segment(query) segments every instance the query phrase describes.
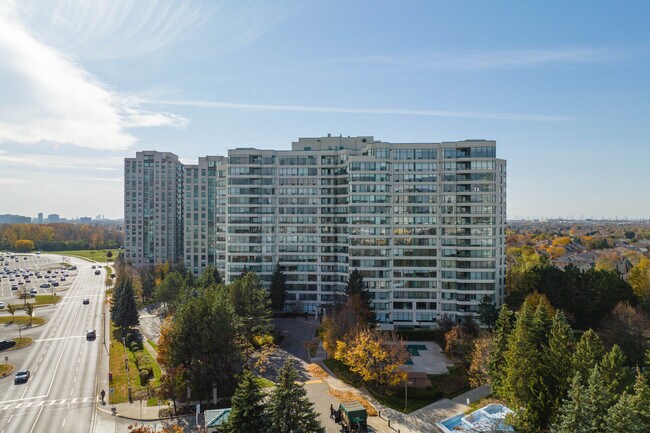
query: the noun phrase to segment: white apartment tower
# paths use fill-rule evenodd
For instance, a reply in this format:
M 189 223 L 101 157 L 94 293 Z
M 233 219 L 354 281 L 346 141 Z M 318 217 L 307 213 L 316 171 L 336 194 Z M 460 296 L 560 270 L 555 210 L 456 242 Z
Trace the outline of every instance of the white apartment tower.
M 176 155 L 166 152 L 145 151 L 137 153 L 135 158 L 125 158 L 124 174 L 125 244 L 125 258 L 137 267 L 168 262 L 175 263 L 182 260 L 183 208 L 183 166 Z
M 309 311 L 342 298 L 349 272 L 357 268 L 362 273 L 372 294 L 377 320 L 385 327 L 433 326 L 438 315 L 449 314 L 461 318 L 474 312 L 484 295 L 492 295 L 500 305 L 504 297 L 505 274 L 506 162 L 497 158 L 495 141 L 477 140 L 437 143 L 385 143 L 370 137 L 301 138 L 288 150 L 235 149 L 228 152 L 228 157 L 212 156 L 200 158 L 197 165 L 186 165 L 180 185 L 183 227 L 166 225 L 183 238 L 184 264 L 198 274 L 208 265 L 215 265 L 229 282 L 245 271 L 255 271 L 265 281 L 269 281 L 275 265 L 279 262 L 287 275 L 288 303 L 301 310 Z M 125 197 L 127 235 L 127 257 L 135 257 L 140 250 L 148 252 L 149 263 L 163 257 L 155 247 L 138 243 L 143 237 L 132 234 L 146 231 L 133 216 L 135 203 Z M 144 184 L 134 183 L 132 188 L 124 191 L 139 199 Z M 151 158 L 178 160 L 174 155 L 145 152 Z M 127 159 L 126 166 L 145 157 L 139 153 L 135 159 Z M 134 181 L 129 176 L 125 170 L 125 184 Z M 179 179 L 167 180 L 178 187 Z

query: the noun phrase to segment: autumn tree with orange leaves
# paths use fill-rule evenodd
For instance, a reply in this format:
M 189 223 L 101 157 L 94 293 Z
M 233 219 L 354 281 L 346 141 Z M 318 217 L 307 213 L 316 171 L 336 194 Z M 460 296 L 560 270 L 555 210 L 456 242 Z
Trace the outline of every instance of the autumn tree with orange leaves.
M 342 341 L 338 341 L 335 358 L 346 364 L 352 371 L 360 376 L 363 381 L 378 386 L 396 386 L 405 382 L 407 377 L 407 372 L 401 369 L 409 357 L 404 341 L 394 332 L 379 331 L 375 329 L 364 327 Z

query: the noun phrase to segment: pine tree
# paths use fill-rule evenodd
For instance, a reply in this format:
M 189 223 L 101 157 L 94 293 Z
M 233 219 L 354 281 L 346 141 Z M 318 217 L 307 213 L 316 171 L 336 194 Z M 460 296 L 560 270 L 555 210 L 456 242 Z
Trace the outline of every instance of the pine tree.
M 638 421 L 637 414 L 632 410 L 633 402 L 633 397 L 625 393 L 624 393 L 614 405 L 610 407 L 605 418 L 605 431 L 610 432 L 641 433 L 646 433 L 650 430 L 650 425 L 643 428 Z
M 587 423 L 589 427 L 588 433 L 601 433 L 606 431 L 604 423 L 605 416 L 612 402 L 612 398 L 605 385 L 599 366 L 595 366 L 591 371 L 587 383 L 587 387 L 584 399 L 584 406 L 586 413 L 590 415 Z
M 545 384 L 549 397 L 551 408 L 549 415 L 552 417 L 558 412 L 567 394 L 572 374 L 572 356 L 575 346 L 575 344 L 572 331 L 563 313 L 559 309 L 553 318 L 548 340 L 548 346 L 544 348 L 545 370 Z
M 503 394 L 509 403 L 514 407 L 520 408 L 515 418 L 515 427 L 518 431 L 527 432 L 535 432 L 541 429 L 546 408 L 542 374 L 544 363 L 539 354 L 539 348 L 535 341 L 535 315 L 530 304 L 525 303 L 517 314 L 517 320 L 508 342 L 508 349 L 505 355 L 506 371 Z
M 223 280 L 218 270 L 215 266 L 211 265 L 206 267 L 198 281 L 199 286 L 203 288 L 211 287 L 212 286 L 222 284 Z
M 118 297 L 114 300 L 112 312 L 112 320 L 115 326 L 122 328 L 123 330 L 135 326 L 139 323 L 139 318 L 131 278 L 125 278 L 121 287 L 118 293 Z
M 497 308 L 493 297 L 489 295 L 485 295 L 482 299 L 478 306 L 478 314 L 480 322 L 484 325 L 491 329 L 493 328 L 497 320 L 499 315 L 499 311 Z
M 280 370 L 277 380 L 278 384 L 273 393 L 268 408 L 268 413 L 270 420 L 270 433 L 325 433 L 325 429 L 321 425 L 313 408 L 313 403 L 307 398 L 305 387 L 297 382 L 298 377 L 292 361 L 289 359 Z
M 283 269 L 279 262 L 275 266 L 271 280 L 270 287 L 270 292 L 271 304 L 272 308 L 276 311 L 280 311 L 283 309 L 286 297 L 286 277 L 283 272 Z
M 590 431 L 588 423 L 589 415 L 586 411 L 583 399 L 585 392 L 585 388 L 582 384 L 583 379 L 581 374 L 578 370 L 573 378 L 568 393 L 568 397 L 564 401 L 559 414 L 557 422 L 551 428 L 551 433 L 586 433 Z
M 370 293 L 361 273 L 355 268 L 350 275 L 347 284 L 346 289 L 346 293 L 349 298 L 358 295 L 369 312 L 373 311 L 371 302 Z M 369 318 L 371 322 L 374 322 L 374 314 L 368 314 Z
M 492 388 L 495 394 L 499 396 L 503 396 L 505 375 L 505 354 L 507 350 L 508 342 L 509 337 L 512 331 L 513 325 L 514 313 L 508 309 L 504 304 L 495 325 L 494 337 L 491 344 L 490 355 L 488 363 L 488 371 Z
M 573 370 L 587 375 L 600 361 L 604 354 L 604 348 L 597 334 L 592 329 L 588 329 L 581 337 L 576 347 L 573 357 Z
M 236 433 L 265 432 L 267 429 L 267 421 L 264 413 L 265 409 L 263 402 L 264 395 L 255 379 L 255 376 L 248 370 L 244 370 L 241 375 L 239 384 L 231 400 L 231 410 L 226 429 L 228 433 Z
M 614 398 L 624 390 L 627 381 L 626 358 L 619 346 L 615 344 L 609 352 L 604 356 L 600 362 L 600 367 L 604 382 L 609 392 Z

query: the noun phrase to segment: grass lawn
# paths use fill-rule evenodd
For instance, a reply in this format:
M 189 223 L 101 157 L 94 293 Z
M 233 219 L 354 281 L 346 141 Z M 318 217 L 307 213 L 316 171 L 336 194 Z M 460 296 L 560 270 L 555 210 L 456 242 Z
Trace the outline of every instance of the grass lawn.
M 158 347 L 157 345 L 153 340 L 147 339 L 148 342 L 153 348 L 156 352 L 158 351 Z
M 114 328 L 111 324 L 111 338 L 109 360 L 110 371 L 113 375 L 113 381 L 109 386 L 114 389 L 114 393 L 110 395 L 110 404 L 128 402 L 128 385 L 129 379 L 132 390 L 132 395 L 134 399 L 139 392 L 146 391 L 147 387 L 140 384 L 139 372 L 136 366 L 134 353 L 127 349 L 126 351 L 129 368 L 128 381 L 125 368 L 124 355 L 124 347 L 121 340 L 122 336 L 121 330 Z M 150 380 L 148 386 L 153 389 L 160 385 L 161 370 L 156 361 L 143 348 L 143 350 L 149 357 L 153 366 L 154 374 L 154 378 Z
M 36 295 L 36 298 L 27 298 L 27 303 L 31 304 L 34 307 L 38 307 L 50 305 L 58 303 L 61 299 L 61 297 L 57 295 Z M 18 303 L 13 303 L 17 311 L 23 312 L 23 306 L 24 305 L 23 300 L 19 300 Z
M 29 337 L 24 337 L 20 338 L 13 338 L 12 340 L 16 342 L 16 345 L 8 350 L 16 350 L 25 347 L 29 345 L 33 342 L 33 339 Z
M 4 377 L 10 374 L 14 371 L 15 367 L 14 365 L 7 363 L 3 363 L 1 364 L 0 365 L 0 377 Z
M 269 380 L 258 376 L 258 377 L 255 378 L 255 380 L 260 387 L 261 388 L 270 388 L 275 386 L 275 383 Z
M 60 251 L 44 252 L 50 254 L 56 254 L 66 256 L 72 256 L 81 258 L 86 259 L 92 261 L 103 262 L 112 261 L 117 258 L 120 250 L 75 250 L 71 251 Z M 111 251 L 113 255 L 111 259 L 109 260 L 106 255 L 107 251 Z
M 375 399 L 383 405 L 405 413 L 410 413 L 444 397 L 452 397 L 469 389 L 466 373 L 460 368 L 450 368 L 450 373 L 442 375 L 428 375 L 433 386 L 426 388 L 408 388 L 407 399 L 405 397 L 405 390 L 403 386 L 391 390 L 383 389 L 376 389 L 366 384 L 342 362 L 334 359 L 328 359 L 323 361 L 331 371 L 342 381 L 357 388 L 365 386 Z M 405 408 L 405 400 L 409 402 Z
M 6 315 L 1 317 L 0 318 L 0 324 L 9 324 L 30 325 L 30 317 L 26 316 L 17 316 L 13 319 L 11 315 Z M 45 324 L 45 319 L 38 317 L 32 317 L 31 322 L 32 326 L 37 326 Z

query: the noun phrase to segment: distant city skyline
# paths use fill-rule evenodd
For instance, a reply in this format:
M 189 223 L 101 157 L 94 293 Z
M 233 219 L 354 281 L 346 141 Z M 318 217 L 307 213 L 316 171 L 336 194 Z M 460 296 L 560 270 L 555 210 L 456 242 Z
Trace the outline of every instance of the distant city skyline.
M 516 3 L 501 1 L 467 2 L 305 2 L 129 1 L 97 2 L 20 0 L 0 3 L 0 76 L 4 87 L 0 99 L 0 213 L 33 216 L 50 208 L 64 217 L 104 214 L 109 220 L 123 217 L 123 160 L 141 150 L 173 151 L 183 161 L 195 161 L 201 155 L 225 155 L 228 148 L 290 149 L 294 137 L 370 135 L 381 141 L 435 142 L 477 139 L 496 140 L 499 158 L 508 159 L 508 218 L 650 218 L 650 203 L 637 192 L 650 185 L 649 159 L 650 55 L 649 3 L 618 3 L 599 1 Z

